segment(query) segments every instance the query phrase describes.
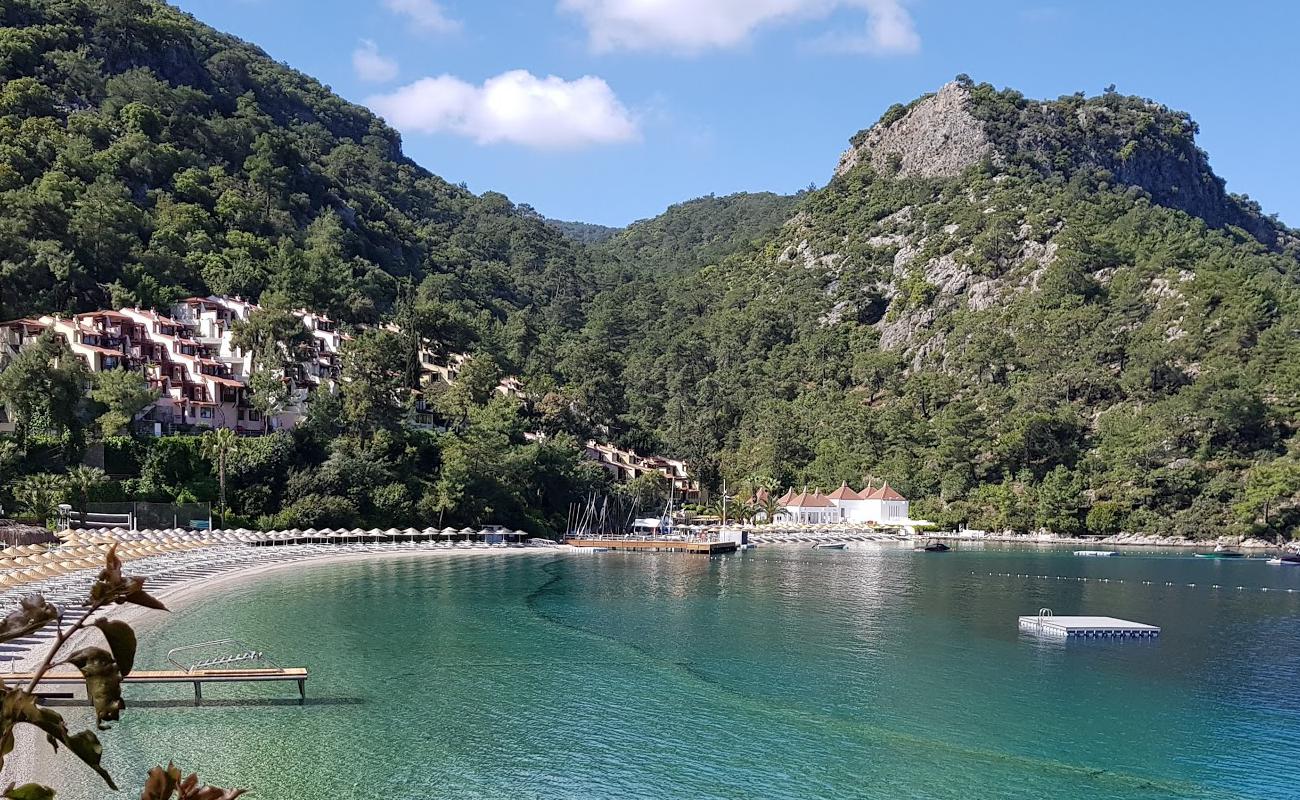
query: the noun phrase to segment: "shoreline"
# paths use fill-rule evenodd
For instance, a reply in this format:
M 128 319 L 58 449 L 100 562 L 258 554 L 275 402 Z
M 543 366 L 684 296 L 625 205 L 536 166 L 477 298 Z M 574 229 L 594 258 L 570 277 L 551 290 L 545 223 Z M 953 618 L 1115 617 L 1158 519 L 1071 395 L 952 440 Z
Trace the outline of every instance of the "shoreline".
M 215 588 L 253 581 L 268 574 L 294 568 L 328 566 L 341 563 L 409 559 L 539 555 L 565 552 L 556 548 L 507 548 L 454 550 L 436 549 L 381 550 L 310 554 L 297 559 L 250 565 L 164 587 L 151 593 L 168 607 L 168 611 L 159 611 L 129 604 L 108 609 L 97 616 L 129 623 L 140 638 L 146 637 L 165 623 L 169 612 L 178 610 L 199 601 L 203 595 Z M 77 762 L 69 753 L 56 753 L 45 743 L 44 736 L 32 726 L 22 725 L 15 730 L 16 746 L 0 770 L 0 786 L 31 781 L 53 785 L 59 783 L 60 767 Z M 93 722 L 83 686 L 73 690 L 75 706 L 61 705 L 57 710 L 75 724 L 79 711 Z M 11 664 L 12 672 L 22 672 L 34 669 L 45 656 L 51 645 L 31 649 Z M 88 644 L 103 645 L 96 630 L 84 630 L 65 643 L 65 653 Z M 123 569 L 128 575 L 131 571 L 129 562 Z M 130 781 L 143 780 L 141 776 L 131 776 Z M 145 590 L 150 590 L 146 579 Z
M 148 578 L 144 589 L 167 606 L 167 611 L 159 611 L 129 604 L 104 609 L 98 616 L 130 623 L 139 635 L 161 626 L 167 614 L 193 603 L 203 594 L 213 589 L 256 579 L 267 574 L 294 568 L 324 566 L 355 561 L 392 560 L 419 558 L 455 558 L 553 553 L 554 548 L 501 548 L 495 549 L 438 550 L 428 549 L 361 551 L 304 555 L 300 558 L 265 564 L 252 564 L 212 575 L 199 577 L 150 592 Z M 30 650 L 12 664 L 14 672 L 22 672 L 35 668 L 48 650 L 47 645 Z M 95 630 L 86 630 L 71 638 L 65 646 L 69 651 L 81 643 L 84 637 L 96 637 Z M 124 573 L 131 574 L 130 563 L 124 565 Z
M 1219 544 L 1224 544 L 1236 549 L 1263 552 L 1279 550 L 1295 549 L 1292 545 L 1276 545 L 1257 539 L 1248 539 L 1238 543 L 1223 542 L 1219 539 L 1196 540 L 1179 537 L 1162 537 L 1125 534 L 1099 538 L 1007 533 L 988 533 L 981 535 L 964 535 L 960 532 L 947 531 L 929 533 L 915 538 L 968 542 L 986 542 L 1051 545 L 1098 545 L 1102 546 L 1210 549 Z

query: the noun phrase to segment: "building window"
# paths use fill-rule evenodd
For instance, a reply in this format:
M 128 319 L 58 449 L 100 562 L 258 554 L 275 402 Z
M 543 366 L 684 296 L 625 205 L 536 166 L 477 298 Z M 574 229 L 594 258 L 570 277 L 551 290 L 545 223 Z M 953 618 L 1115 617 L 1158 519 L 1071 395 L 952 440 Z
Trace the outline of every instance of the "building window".
M 209 420 L 213 418 L 213 409 L 205 407 L 200 409 L 200 418 Z

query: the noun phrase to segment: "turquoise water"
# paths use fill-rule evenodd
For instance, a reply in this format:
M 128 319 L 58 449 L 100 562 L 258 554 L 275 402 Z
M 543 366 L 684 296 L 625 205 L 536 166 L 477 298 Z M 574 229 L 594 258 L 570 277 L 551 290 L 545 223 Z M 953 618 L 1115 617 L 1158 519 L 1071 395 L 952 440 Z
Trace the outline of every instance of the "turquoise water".
M 372 560 L 282 571 L 222 589 L 218 595 L 180 610 L 147 634 L 139 663 L 160 668 L 168 646 L 235 635 L 312 670 L 307 706 L 291 704 L 292 686 L 212 687 L 205 708 L 193 709 L 185 687 L 134 688 L 125 723 L 104 735 L 108 764 L 124 780 L 169 757 L 217 782 L 253 787 L 259 800 L 479 798 L 1280 798 L 1300 795 L 1289 774 L 1300 755 L 1300 702 L 1293 691 L 1300 664 L 1300 568 L 1136 554 L 1114 559 L 1079 559 L 1064 551 L 961 550 L 939 555 L 889 549 L 822 551 L 772 547 L 714 559 L 672 554 L 518 555 Z M 1109 614 L 1165 627 L 1157 643 L 1043 642 L 1018 633 L 1015 617 L 1045 606 L 1068 613 Z M 103 798 L 100 787 L 73 779 L 62 798 Z M 1110 577 L 1111 583 L 1058 580 L 1057 576 Z M 989 572 L 1047 575 L 1047 579 L 989 576 Z

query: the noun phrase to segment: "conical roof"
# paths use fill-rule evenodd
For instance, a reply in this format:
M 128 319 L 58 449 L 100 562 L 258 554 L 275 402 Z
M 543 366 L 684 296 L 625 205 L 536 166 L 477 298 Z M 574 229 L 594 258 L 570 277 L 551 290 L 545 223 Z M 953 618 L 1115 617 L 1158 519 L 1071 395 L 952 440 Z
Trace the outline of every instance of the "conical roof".
M 842 482 L 841 486 L 829 495 L 830 500 L 850 501 L 863 499 L 859 494 L 850 488 L 846 482 Z

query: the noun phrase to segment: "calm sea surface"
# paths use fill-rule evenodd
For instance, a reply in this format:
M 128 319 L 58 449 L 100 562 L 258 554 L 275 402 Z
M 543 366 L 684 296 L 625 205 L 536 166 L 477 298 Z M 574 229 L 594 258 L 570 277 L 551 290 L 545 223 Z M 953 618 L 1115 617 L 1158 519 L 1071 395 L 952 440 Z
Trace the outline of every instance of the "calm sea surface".
M 1300 762 L 1300 568 L 1150 553 L 1091 560 L 1058 550 L 962 549 L 943 555 L 896 549 L 818 551 L 772 547 L 714 559 L 673 554 L 501 555 L 354 562 L 280 571 L 186 607 L 146 634 L 138 666 L 161 668 L 168 647 L 235 635 L 312 672 L 306 705 L 281 704 L 296 691 L 290 686 L 210 687 L 205 708 L 191 708 L 187 687 L 132 687 L 126 722 L 104 735 L 109 768 L 136 791 L 147 766 L 170 759 L 217 782 L 255 788 L 257 800 L 491 798 L 1300 798 L 1294 767 Z M 1157 642 L 1044 642 L 1017 632 L 1016 617 L 1045 606 L 1061 614 L 1111 615 L 1164 626 Z M 73 778 L 60 798 L 103 798 L 103 787 Z

